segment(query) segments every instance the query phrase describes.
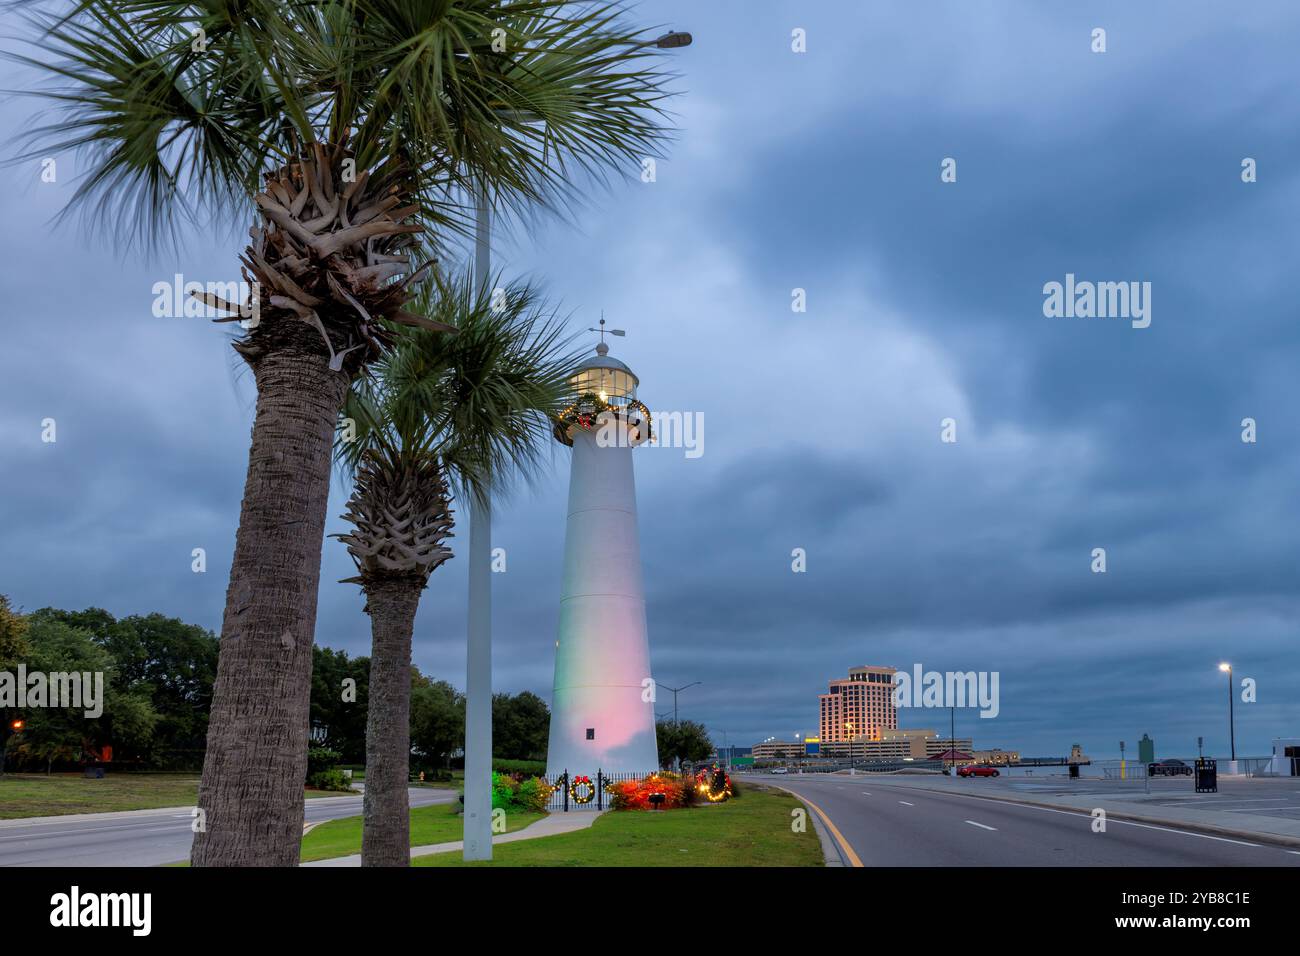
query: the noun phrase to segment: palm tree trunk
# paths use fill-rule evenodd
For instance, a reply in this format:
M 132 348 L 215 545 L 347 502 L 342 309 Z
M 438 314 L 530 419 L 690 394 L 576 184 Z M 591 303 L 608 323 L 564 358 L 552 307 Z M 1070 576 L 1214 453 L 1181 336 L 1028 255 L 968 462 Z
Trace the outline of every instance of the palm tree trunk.
M 410 852 L 408 787 L 410 748 L 411 650 L 413 626 L 423 584 L 420 580 L 402 579 L 366 584 L 367 609 L 372 621 L 372 650 L 369 676 L 362 856 L 362 866 L 409 866 Z
M 259 390 L 245 487 L 227 597 L 199 799 L 204 829 L 195 835 L 190 859 L 194 866 L 293 866 L 298 864 L 303 821 L 313 637 L 334 432 L 349 380 L 345 374 L 328 370 L 326 358 L 303 349 L 274 349 L 249 361 Z

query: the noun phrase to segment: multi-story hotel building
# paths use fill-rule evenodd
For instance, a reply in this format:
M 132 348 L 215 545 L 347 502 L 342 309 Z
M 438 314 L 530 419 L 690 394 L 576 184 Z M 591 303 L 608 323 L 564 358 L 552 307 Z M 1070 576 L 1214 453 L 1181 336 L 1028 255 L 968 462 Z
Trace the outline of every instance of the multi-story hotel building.
M 895 668 L 878 666 L 863 666 L 850 669 L 848 678 L 829 681 L 829 692 L 819 696 L 820 739 L 824 747 L 856 739 L 881 740 L 884 731 L 897 729 L 897 715 L 893 696 Z

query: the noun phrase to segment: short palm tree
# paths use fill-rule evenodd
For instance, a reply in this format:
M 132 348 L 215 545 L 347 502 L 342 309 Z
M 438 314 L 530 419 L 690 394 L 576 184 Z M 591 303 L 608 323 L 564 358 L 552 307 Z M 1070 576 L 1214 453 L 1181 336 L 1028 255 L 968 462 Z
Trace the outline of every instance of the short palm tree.
M 452 486 L 461 498 L 508 485 L 513 477 L 533 475 L 566 398 L 578 356 L 567 349 L 554 313 L 546 313 L 530 286 L 514 284 L 495 295 L 464 277 L 433 288 L 428 314 L 458 331 L 453 337 L 415 328 L 399 334 L 393 349 L 353 389 L 344 412 L 358 424 L 354 439 L 338 441 L 338 457 L 356 482 L 344 518 L 353 529 L 337 537 L 346 544 L 359 573 L 348 581 L 361 584 L 372 623 L 362 855 L 362 866 L 406 866 L 409 862 L 408 778 L 412 632 L 420 596 L 432 571 L 452 556 L 447 541 L 453 529 Z
M 441 328 L 404 307 L 427 261 L 416 248 L 437 246 L 442 231 L 466 231 L 466 195 L 487 194 L 496 205 L 562 202 L 594 174 L 631 165 L 660 144 L 664 75 L 646 65 L 655 50 L 642 33 L 625 25 L 618 3 L 561 0 L 185 0 L 70 0 L 63 15 L 27 7 L 36 54 L 6 54 L 50 78 L 42 94 L 63 111 L 35 131 L 29 158 L 68 148 L 83 152 L 85 177 L 71 200 L 119 241 L 174 239 L 183 225 L 224 229 L 246 214 L 254 218 L 240 270 L 253 291 L 247 303 L 204 294 L 221 323 L 246 318 L 233 347 L 252 371 L 258 394 L 246 481 L 222 625 L 222 639 L 199 802 L 203 825 L 191 849 L 193 865 L 293 865 L 298 862 L 306 764 L 311 656 L 333 437 L 349 382 L 391 347 L 397 327 Z

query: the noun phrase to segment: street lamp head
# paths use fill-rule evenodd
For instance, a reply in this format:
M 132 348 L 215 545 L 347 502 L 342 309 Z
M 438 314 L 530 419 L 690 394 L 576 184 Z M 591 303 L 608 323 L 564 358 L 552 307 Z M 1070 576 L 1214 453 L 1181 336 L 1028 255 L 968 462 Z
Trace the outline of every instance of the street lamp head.
M 661 49 L 668 49 L 688 46 L 692 44 L 693 38 L 689 32 L 683 32 L 671 31 L 659 37 L 654 41 L 654 45 Z
M 1219 665 L 1219 670 L 1223 672 L 1231 672 L 1231 667 L 1230 663 L 1226 662 L 1221 662 Z

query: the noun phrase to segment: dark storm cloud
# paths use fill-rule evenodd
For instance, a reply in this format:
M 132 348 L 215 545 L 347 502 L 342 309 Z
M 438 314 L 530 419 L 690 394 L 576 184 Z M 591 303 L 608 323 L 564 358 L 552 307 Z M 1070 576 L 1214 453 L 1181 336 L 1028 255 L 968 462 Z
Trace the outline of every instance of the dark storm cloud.
M 580 329 L 606 311 L 631 333 L 615 350 L 637 370 L 650 408 L 703 412 L 706 453 L 696 460 L 670 448 L 637 451 L 638 495 L 654 666 L 665 683 L 705 682 L 680 696 L 681 711 L 740 744 L 815 730 L 816 693 L 856 663 L 1001 671 L 1002 714 L 994 721 L 959 712 L 957 729 L 983 745 L 1058 755 L 1076 741 L 1096 756 L 1149 732 L 1165 750 L 1188 753 L 1196 735 L 1226 751 L 1222 657 L 1260 681 L 1259 703 L 1237 709 L 1239 749 L 1256 754 L 1300 724 L 1300 675 L 1294 662 L 1298 549 L 1292 516 L 1300 469 L 1294 273 L 1300 118 L 1293 62 L 1300 12 L 1279 1 L 1229 15 L 1173 2 L 1052 10 L 1038 4 L 815 5 L 693 4 L 671 0 L 641 12 L 697 37 L 681 55 L 680 135 L 652 185 L 633 179 L 591 196 L 573 219 L 497 240 L 499 266 L 540 278 Z M 2 194 L 6 373 L 0 380 L 5 522 L 0 589 L 25 607 L 102 605 L 120 614 L 161 610 L 218 628 L 246 461 L 252 390 L 207 322 L 149 317 L 150 283 L 173 275 L 228 279 L 237 240 L 196 234 L 194 249 L 145 260 L 49 221 L 72 184 L 39 185 L 36 168 L 21 167 Z M 567 454 L 558 450 L 554 475 L 497 506 L 493 543 L 508 550 L 508 573 L 493 576 L 496 686 L 549 694 L 566 504 Z M 415 663 L 434 676 L 464 683 L 466 525 L 458 508 L 457 557 L 433 575 L 416 623 Z M 1153 324 L 1044 317 L 1042 286 L 1070 272 L 1080 279 L 1152 282 Z M 325 541 L 317 641 L 365 654 L 370 630 L 343 546 Z M 338 532 L 347 488 L 335 483 L 327 532 Z M 904 711 L 904 726 L 946 726 L 947 716 Z M 24 109 L 0 105 L 0 129 L 27 125 Z M 1088 52 L 1091 27 L 1106 26 L 1110 52 Z M 940 418 L 957 419 L 958 444 L 939 443 Z M 58 419 L 58 444 L 39 443 L 40 420 Z M 1259 183 L 1240 182 L 1242 157 L 1259 160 Z M 190 573 L 190 550 L 207 547 L 208 573 Z M 1259 421 L 1259 444 L 1238 440 L 1245 416 Z M 939 162 L 957 158 L 958 183 L 939 183 Z M 808 54 L 788 50 L 794 26 L 808 30 Z M 1108 574 L 1089 573 L 1094 547 L 1107 548 Z M 807 290 L 809 312 L 790 312 L 792 288 Z M 807 550 L 807 573 L 791 573 L 791 549 Z

